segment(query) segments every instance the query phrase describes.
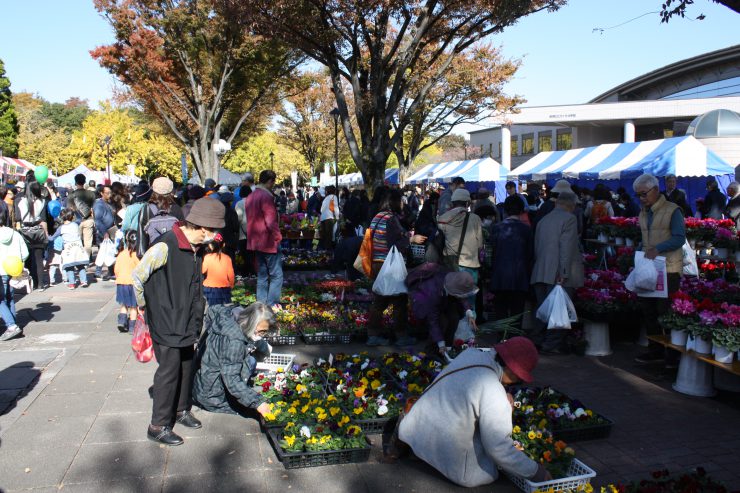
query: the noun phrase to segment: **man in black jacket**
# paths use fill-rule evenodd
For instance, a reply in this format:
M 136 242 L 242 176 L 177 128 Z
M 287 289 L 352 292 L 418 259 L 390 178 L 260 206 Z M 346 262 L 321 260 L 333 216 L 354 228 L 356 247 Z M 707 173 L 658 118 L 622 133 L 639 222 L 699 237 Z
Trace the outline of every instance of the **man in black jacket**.
M 665 182 L 666 188 L 663 194 L 669 202 L 672 202 L 680 207 L 685 217 L 693 217 L 693 212 L 688 202 L 685 191 L 677 188 L 677 177 L 671 173 L 665 176 Z
M 147 435 L 150 440 L 167 445 L 180 445 L 184 440 L 172 431 L 175 422 L 189 428 L 201 428 L 201 423 L 190 413 L 190 395 L 194 346 L 201 332 L 205 303 L 202 287 L 202 256 L 200 246 L 213 241 L 217 230 L 225 226 L 224 216 L 225 208 L 221 202 L 207 197 L 198 200 L 194 203 L 184 223 L 176 223 L 172 230 L 162 234 L 148 250 L 133 273 L 133 283 L 140 312 L 145 312 L 158 365 L 153 382 L 153 412 Z
M 740 225 L 740 183 L 733 181 L 727 187 L 727 194 L 730 199 L 725 210 L 725 216 L 735 221 L 736 227 Z

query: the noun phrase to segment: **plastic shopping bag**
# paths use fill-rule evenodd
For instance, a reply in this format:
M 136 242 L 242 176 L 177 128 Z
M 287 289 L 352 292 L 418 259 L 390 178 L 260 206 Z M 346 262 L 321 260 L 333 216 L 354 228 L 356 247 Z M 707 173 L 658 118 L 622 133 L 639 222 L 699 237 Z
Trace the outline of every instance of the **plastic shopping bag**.
M 407 293 L 405 282 L 407 275 L 405 264 L 403 257 L 394 245 L 389 252 L 385 260 L 373 285 L 373 292 L 382 296 L 392 296 Z
M 565 291 L 559 283 L 552 290 L 537 311 L 536 315 L 539 320 L 548 324 L 546 329 L 571 329 L 571 322 L 577 322 L 577 316 L 574 305 Z
M 104 266 L 109 267 L 115 263 L 116 255 L 116 250 L 113 242 L 109 239 L 104 239 L 99 246 L 98 253 L 95 261 L 95 265 L 99 267 L 103 267 Z
M 635 255 L 635 267 L 631 274 L 634 276 L 634 281 L 635 287 L 639 290 L 651 290 L 655 289 L 658 273 L 653 261 L 644 257 L 644 255 Z
M 153 349 L 153 345 L 148 326 L 145 321 L 143 316 L 140 313 L 137 318 L 131 343 L 132 348 L 138 361 L 144 363 L 149 362 L 154 357 Z
M 9 285 L 15 290 L 25 290 L 26 293 L 29 294 L 33 291 L 32 286 L 32 280 L 28 269 L 24 268 L 21 274 L 15 277 L 11 277 L 9 281 Z
M 625 281 L 625 288 L 635 293 L 640 297 L 667 298 L 667 282 L 666 257 L 659 256 L 652 260 L 646 259 L 642 250 L 635 252 L 635 267 Z M 638 266 L 647 266 L 654 268 L 657 274 L 655 279 L 651 285 L 644 287 L 638 286 L 637 282 L 638 276 Z
M 696 258 L 696 253 L 687 240 L 682 248 L 683 258 L 683 276 L 691 276 L 698 277 L 699 273 Z

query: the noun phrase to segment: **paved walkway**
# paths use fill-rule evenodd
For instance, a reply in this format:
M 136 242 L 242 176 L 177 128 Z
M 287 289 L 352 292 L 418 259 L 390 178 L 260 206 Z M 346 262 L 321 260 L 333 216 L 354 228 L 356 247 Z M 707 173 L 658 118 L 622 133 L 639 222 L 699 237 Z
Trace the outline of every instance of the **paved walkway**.
M 454 486 L 421 461 L 409 459 L 393 465 L 380 464 L 380 436 L 372 436 L 373 450 L 369 463 L 285 471 L 255 421 L 233 416 L 195 412 L 205 425 L 201 430 L 176 429 L 187 439 L 185 445 L 173 448 L 159 447 L 146 439 L 145 433 L 152 405 L 147 392 L 156 365 L 138 363 L 132 355 L 127 336 L 117 333 L 114 283 L 96 283 L 86 290 L 68 291 L 63 285 L 24 297 L 18 304 L 25 327 L 25 337 L 0 344 L 0 489 L 7 491 L 144 492 L 233 491 L 282 492 L 370 492 L 394 490 L 409 492 L 471 491 Z M 635 349 L 632 345 L 619 345 L 614 356 L 604 358 L 544 357 L 535 373 L 538 385 L 550 384 L 610 417 L 616 423 L 609 439 L 573 444 L 579 458 L 599 472 L 595 484 L 644 477 L 652 470 L 666 467 L 678 471 L 701 465 L 716 478 L 735 488 L 740 487 L 740 400 L 728 393 L 714 399 L 689 398 L 669 390 L 676 372 L 638 368 L 630 362 Z M 295 346 L 301 363 L 333 349 L 324 346 Z M 495 484 L 495 491 L 518 491 L 504 478 Z M 345 346 L 334 350 L 359 350 L 361 346 Z M 490 487 L 471 490 L 491 491 Z

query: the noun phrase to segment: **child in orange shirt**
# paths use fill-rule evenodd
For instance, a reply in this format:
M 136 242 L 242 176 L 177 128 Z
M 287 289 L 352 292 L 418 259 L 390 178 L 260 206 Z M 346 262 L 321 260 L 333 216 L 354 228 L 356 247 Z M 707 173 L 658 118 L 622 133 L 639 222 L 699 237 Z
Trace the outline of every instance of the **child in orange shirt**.
M 139 239 L 136 230 L 129 230 L 119 245 L 119 252 L 116 258 L 114 270 L 116 278 L 116 300 L 120 307 L 117 328 L 122 333 L 133 332 L 135 323 L 137 318 L 137 304 L 133 287 L 132 274 L 136 266 L 141 262 L 137 254 L 138 241 Z
M 204 288 L 204 294 L 209 305 L 226 304 L 231 303 L 232 291 L 235 278 L 232 260 L 229 255 L 223 253 L 223 249 L 224 245 L 222 236 L 218 233 L 213 242 L 207 246 L 208 252 L 204 257 L 202 268 L 202 272 L 205 277 L 203 284 Z

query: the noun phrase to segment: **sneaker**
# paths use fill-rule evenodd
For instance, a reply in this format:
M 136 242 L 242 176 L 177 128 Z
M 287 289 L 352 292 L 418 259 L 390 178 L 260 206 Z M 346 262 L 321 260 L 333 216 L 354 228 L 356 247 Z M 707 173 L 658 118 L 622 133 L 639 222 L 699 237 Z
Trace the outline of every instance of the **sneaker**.
M 389 344 L 390 343 L 389 339 L 378 336 L 369 336 L 367 341 L 366 344 L 368 346 L 384 346 Z
M 128 314 L 126 313 L 119 313 L 117 319 L 117 329 L 121 332 L 127 332 L 128 330 Z
M 402 347 L 411 346 L 415 345 L 417 341 L 415 337 L 409 336 L 405 336 L 397 339 L 394 344 L 397 347 Z
M 16 325 L 10 325 L 0 337 L 0 341 L 6 341 L 14 338 L 22 334 L 22 329 Z
M 76 285 L 74 284 L 68 283 L 67 285 L 68 289 L 72 290 L 76 289 Z
M 86 288 L 90 285 L 86 282 L 81 282 L 80 285 L 81 288 Z

